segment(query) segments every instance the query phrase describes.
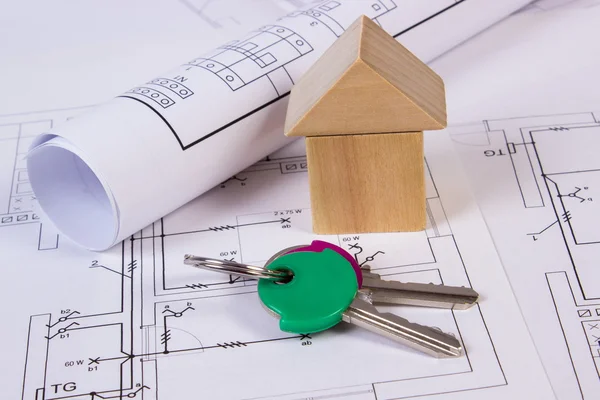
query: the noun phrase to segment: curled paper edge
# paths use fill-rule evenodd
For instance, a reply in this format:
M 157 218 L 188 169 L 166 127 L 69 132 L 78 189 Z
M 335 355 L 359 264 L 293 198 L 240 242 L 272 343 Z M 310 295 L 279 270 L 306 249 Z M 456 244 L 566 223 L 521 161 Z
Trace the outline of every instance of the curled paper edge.
M 35 139 L 30 148 L 26 159 L 30 182 L 42 211 L 51 217 L 54 224 L 60 232 L 79 245 L 90 250 L 103 251 L 113 246 L 119 234 L 119 210 L 110 188 L 97 170 L 86 162 L 87 157 L 67 139 L 53 134 L 42 134 Z

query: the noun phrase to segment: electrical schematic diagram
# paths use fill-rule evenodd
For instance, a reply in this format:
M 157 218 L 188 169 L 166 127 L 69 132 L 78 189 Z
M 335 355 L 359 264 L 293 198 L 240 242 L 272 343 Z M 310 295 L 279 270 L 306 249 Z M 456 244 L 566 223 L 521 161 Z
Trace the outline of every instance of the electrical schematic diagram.
M 390 346 L 386 339 L 374 340 L 371 333 L 342 325 L 324 333 L 295 335 L 280 331 L 276 321 L 260 306 L 254 280 L 192 268 L 183 264 L 183 254 L 190 253 L 260 265 L 278 250 L 316 239 L 311 232 L 306 155 L 283 149 L 217 186 L 210 192 L 152 224 L 109 251 L 94 253 L 63 245 L 51 252 L 29 251 L 21 255 L 22 264 L 34 268 L 37 296 L 48 301 L 31 303 L 20 310 L 23 335 L 21 344 L 23 361 L 21 399 L 28 400 L 86 399 L 157 399 L 180 398 L 193 393 L 218 393 L 227 398 L 346 398 L 370 400 L 466 391 L 481 388 L 502 388 L 508 384 L 481 306 L 477 305 L 468 311 L 414 309 L 409 307 L 384 307 L 413 321 L 438 327 L 468 344 L 463 357 L 438 364 L 406 348 Z M 429 164 L 427 170 L 427 230 L 413 233 L 347 235 L 318 237 L 343 246 L 363 265 L 368 263 L 373 270 L 388 279 L 471 286 L 464 255 L 467 251 L 455 234 Z M 277 365 L 279 379 L 272 381 L 255 365 L 257 358 L 265 365 Z M 316 359 L 328 369 L 340 371 L 340 379 L 333 381 L 313 368 Z M 62 290 L 45 284 L 63 273 L 68 277 Z M 367 355 L 378 360 L 375 367 L 365 370 L 359 366 Z M 57 270 L 42 267 L 50 262 L 61 266 Z M 282 351 L 293 355 L 293 359 L 281 360 Z M 235 385 L 225 384 L 234 373 Z M 41 117 L 29 114 L 25 119 Z M 344 348 L 357 349 L 350 354 Z M 304 379 L 296 379 L 300 370 Z
M 305 2 L 306 7 L 279 18 L 275 22 L 262 26 L 241 39 L 231 41 L 204 55 L 192 60 L 159 78 L 154 79 L 119 96 L 124 101 L 135 101 L 147 107 L 160 117 L 177 141 L 183 151 L 218 133 L 234 126 L 265 123 L 265 118 L 281 118 L 284 114 L 287 98 L 293 85 L 303 74 L 344 31 L 359 15 L 366 15 L 384 27 L 394 25 L 394 31 L 390 33 L 395 37 L 455 7 L 464 1 L 441 1 L 426 5 L 420 5 L 421 10 L 411 19 L 404 18 L 397 4 L 398 0 L 349 1 L 343 0 L 332 0 L 317 2 Z M 226 104 L 228 108 L 204 114 L 202 129 L 191 129 L 186 117 L 181 118 L 185 113 L 193 115 L 194 110 L 212 110 L 215 104 Z M 206 18 L 205 10 L 213 3 L 207 1 L 195 6 L 188 1 L 184 2 Z
M 466 156 L 467 164 L 486 168 L 485 180 L 476 181 L 485 215 L 490 221 L 491 231 L 498 241 L 514 254 L 499 254 L 506 257 L 509 278 L 514 282 L 527 281 L 531 289 L 529 293 L 517 291 L 517 298 L 522 304 L 532 302 L 531 314 L 525 318 L 539 319 L 541 313 L 546 315 L 544 323 L 529 326 L 545 358 L 556 389 L 564 393 L 564 398 L 593 398 L 600 392 L 600 274 L 597 266 L 600 255 L 600 234 L 597 226 L 600 214 L 600 162 L 596 153 L 600 142 L 600 113 L 584 113 L 484 121 L 483 126 L 455 127 L 453 137 Z M 566 360 L 554 371 L 549 365 L 561 352 Z M 559 380 L 565 378 L 571 388 L 560 388 Z M 535 330 L 543 327 L 545 338 L 537 337 Z M 506 219 L 503 223 L 493 213 Z M 509 230 L 505 221 L 510 221 L 512 226 Z M 540 304 L 544 304 L 544 311 L 540 311 Z M 522 270 L 527 263 L 528 272 Z
M 482 352 L 433 368 L 428 362 L 419 367 L 361 371 L 362 384 L 357 385 L 352 372 L 357 370 L 360 360 L 349 354 L 346 359 L 337 354 L 343 346 L 360 346 L 360 352 L 389 353 L 389 363 L 398 349 L 387 348 L 385 343 L 360 343 L 362 335 L 332 333 L 293 335 L 279 331 L 271 316 L 263 311 L 257 300 L 255 281 L 191 268 L 182 264 L 183 253 L 192 251 L 208 256 L 260 265 L 277 250 L 295 244 L 309 242 L 310 210 L 300 205 L 263 212 L 247 212 L 211 221 L 211 204 L 243 197 L 238 194 L 277 197 L 275 192 L 255 192 L 267 181 L 284 192 L 306 183 L 306 159 L 299 157 L 262 161 L 214 190 L 208 197 L 158 221 L 123 243 L 118 250 L 121 259 L 117 263 L 114 254 L 87 261 L 87 268 L 111 281 L 120 301 L 115 310 L 91 313 L 79 305 L 30 317 L 23 399 L 90 399 L 133 398 L 158 399 L 202 391 L 209 393 L 223 392 L 222 381 L 205 381 L 198 388 L 193 378 L 178 365 L 186 358 L 197 360 L 192 376 L 206 376 L 216 368 L 235 366 L 241 373 L 235 378 L 245 398 L 277 394 L 283 399 L 301 389 L 293 374 L 299 363 L 306 375 L 311 373 L 310 364 L 318 352 L 330 353 L 331 357 L 318 358 L 349 377 L 333 386 L 323 377 L 326 390 L 317 390 L 318 376 L 311 377 L 315 392 L 303 396 L 352 397 L 358 399 L 393 398 L 394 393 L 426 394 L 412 384 L 411 376 L 429 380 L 448 373 L 454 375 L 445 390 L 467 390 L 475 386 L 484 375 L 494 386 L 507 384 L 499 362 L 492 350 L 492 344 L 480 310 L 464 313 L 447 310 L 434 313 L 435 324 L 465 340 L 477 342 Z M 335 241 L 352 253 L 361 264 L 368 262 L 373 269 L 389 278 L 417 281 L 468 285 L 462 259 L 433 180 L 428 176 L 428 229 L 416 234 L 339 236 Z M 271 394 L 254 390 L 249 382 L 262 380 L 260 371 L 252 371 L 252 358 L 259 357 L 276 362 L 281 351 L 292 347 L 299 349 L 292 364 L 279 364 L 290 377 L 289 381 L 270 385 Z M 424 317 L 414 310 L 402 310 L 403 315 L 415 320 Z M 268 241 L 255 241 L 255 237 L 269 237 Z M 373 384 L 386 375 L 386 382 Z

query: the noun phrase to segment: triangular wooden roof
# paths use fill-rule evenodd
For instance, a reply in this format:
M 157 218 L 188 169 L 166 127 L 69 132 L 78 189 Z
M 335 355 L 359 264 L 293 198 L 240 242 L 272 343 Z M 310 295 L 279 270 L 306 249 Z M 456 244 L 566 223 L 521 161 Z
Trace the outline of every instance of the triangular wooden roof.
M 441 129 L 446 128 L 446 108 L 444 83 L 438 75 L 369 18 L 362 16 L 350 26 L 342 36 L 317 60 L 292 89 L 286 117 L 285 132 L 286 136 L 320 136 L 324 135 L 405 132 Z

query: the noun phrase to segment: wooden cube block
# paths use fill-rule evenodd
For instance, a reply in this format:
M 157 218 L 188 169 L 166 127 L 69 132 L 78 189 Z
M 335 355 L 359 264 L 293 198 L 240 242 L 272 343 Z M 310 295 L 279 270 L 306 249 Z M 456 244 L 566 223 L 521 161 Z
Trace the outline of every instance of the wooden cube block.
M 314 232 L 318 234 L 338 234 L 380 232 L 415 231 L 423 230 L 426 225 L 423 132 L 418 132 L 402 133 L 308 137 L 306 141 Z

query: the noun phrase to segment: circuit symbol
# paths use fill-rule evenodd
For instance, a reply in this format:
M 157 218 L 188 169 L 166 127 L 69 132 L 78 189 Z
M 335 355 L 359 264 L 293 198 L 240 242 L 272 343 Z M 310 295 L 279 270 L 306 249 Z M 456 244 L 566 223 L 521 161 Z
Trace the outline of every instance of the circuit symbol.
M 195 290 L 196 289 L 208 288 L 208 286 L 204 284 L 198 283 L 196 284 L 188 284 L 184 285 L 188 288 L 193 289 Z
M 128 264 L 128 271 L 129 273 L 133 272 L 133 270 L 137 268 L 137 260 L 133 260 L 132 262 Z
M 50 340 L 57 336 L 65 333 L 70 327 L 74 326 L 78 326 L 80 325 L 76 322 L 74 322 L 63 328 L 58 329 L 57 333 L 49 337 L 45 336 L 46 339 Z
M 359 254 L 361 254 L 364 250 L 359 244 L 358 242 L 353 244 L 349 244 L 349 250 L 355 250 L 353 253 L 354 258 L 361 267 L 367 263 L 373 261 L 377 255 L 381 254 L 385 254 L 386 253 L 382 251 L 378 251 L 373 254 L 369 256 L 365 257 L 364 261 L 359 261 Z
M 349 250 L 356 250 L 353 254 L 354 257 L 357 263 L 359 262 L 358 257 L 358 255 L 362 253 L 363 252 L 363 248 L 360 246 L 359 245 L 358 241 L 357 243 L 351 244 L 349 244 Z
M 170 312 L 172 314 L 167 316 L 165 317 L 172 316 L 178 318 L 182 316 L 185 312 L 191 309 L 191 310 L 195 310 L 193 307 L 189 306 L 183 310 L 179 312 L 172 311 L 171 309 L 164 309 L 162 313 Z
M 74 315 L 78 315 L 81 314 L 77 311 L 72 311 L 72 312 L 65 316 L 59 318 L 54 324 L 50 325 L 45 325 L 50 328 L 51 328 L 55 326 L 60 323 L 64 322 L 68 319 Z
M 237 182 L 241 185 L 239 186 L 246 186 L 247 177 L 243 178 L 240 178 L 234 175 L 234 176 L 225 181 L 221 182 L 220 187 L 223 188 L 227 187 L 227 184 L 231 182 Z
M 162 311 L 163 314 L 168 313 L 170 314 L 163 316 L 164 328 L 163 332 L 160 337 L 161 339 L 161 343 L 164 347 L 163 350 L 163 354 L 169 354 L 168 343 L 171 339 L 171 330 L 167 326 L 167 322 L 168 318 L 172 318 L 173 317 L 178 318 L 182 317 L 185 312 L 189 310 L 195 310 L 193 307 L 189 306 L 181 311 L 174 311 L 167 307 Z
M 145 385 L 141 387 L 140 388 L 133 392 L 128 393 L 125 397 L 130 398 L 135 398 L 138 393 L 139 392 L 144 389 L 151 389 L 147 386 Z M 103 398 L 105 397 L 100 397 Z
M 246 344 L 239 341 L 235 341 L 237 342 L 228 342 L 230 343 L 224 342 L 223 344 L 219 343 L 217 343 L 217 347 L 218 346 L 225 349 L 231 348 L 242 347 L 247 347 L 247 345 Z
M 222 231 L 234 229 L 236 228 L 235 226 L 227 225 L 223 226 L 215 227 L 209 227 L 209 230 L 214 231 Z
M 556 131 L 569 131 L 570 129 L 565 127 L 559 126 L 561 127 L 552 127 L 548 128 L 549 130 Z
M 164 345 L 171 339 L 171 337 L 170 330 L 166 330 L 165 332 L 161 334 L 161 344 Z
M 574 191 L 565 195 L 561 194 L 557 196 L 561 198 L 564 197 L 574 198 L 580 200 L 580 204 L 586 201 L 592 201 L 592 198 L 585 198 L 578 194 L 583 190 L 587 190 L 590 188 L 586 187 L 582 188 L 584 189 L 577 187 L 576 186 Z
M 562 215 L 563 221 L 566 223 L 570 221 L 572 217 L 570 211 L 568 211 L 563 214 Z
M 373 261 L 377 255 L 381 254 L 385 254 L 386 253 L 382 251 L 378 251 L 372 255 L 365 258 L 365 262 L 364 260 L 360 265 L 362 267 L 365 263 Z

